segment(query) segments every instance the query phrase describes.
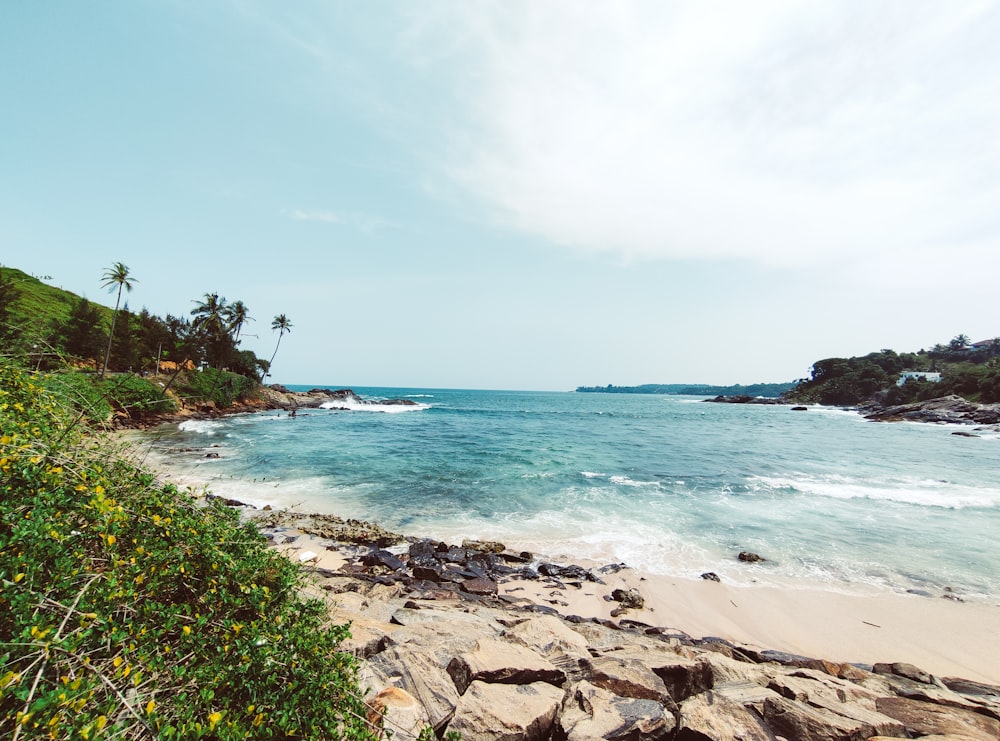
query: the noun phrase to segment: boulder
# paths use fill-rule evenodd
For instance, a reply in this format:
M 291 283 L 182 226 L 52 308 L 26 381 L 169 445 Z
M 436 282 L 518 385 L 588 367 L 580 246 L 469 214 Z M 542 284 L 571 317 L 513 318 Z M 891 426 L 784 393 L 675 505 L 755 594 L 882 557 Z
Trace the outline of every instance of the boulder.
M 454 718 L 448 726 L 448 731 L 460 734 L 463 741 L 541 741 L 550 737 L 563 697 L 563 691 L 545 682 L 536 682 L 528 684 L 496 684 L 473 680 L 461 698 L 455 712 Z
M 505 634 L 509 639 L 537 652 L 547 658 L 558 655 L 568 655 L 580 658 L 589 657 L 588 644 L 585 638 L 573 630 L 562 620 L 554 616 L 540 615 L 529 619 L 507 630 Z
M 767 560 L 763 557 L 755 553 L 747 551 L 739 552 L 738 559 L 740 562 L 753 563 L 763 562 Z
M 721 578 L 714 572 L 706 572 L 701 574 L 701 578 L 708 581 L 721 582 Z
M 675 738 L 696 741 L 777 741 L 773 733 L 762 723 L 759 717 L 739 704 L 712 691 L 708 691 L 685 700 L 680 706 Z M 788 736 L 789 739 L 807 738 L 800 736 Z
M 462 549 L 467 550 L 476 551 L 484 553 L 494 553 L 499 554 L 506 550 L 504 544 L 493 541 L 487 541 L 471 540 L 465 539 L 462 544 Z
M 691 658 L 665 646 L 648 646 L 646 647 L 628 647 L 615 651 L 606 651 L 602 655 L 606 657 L 639 661 L 650 669 L 660 680 L 673 700 L 680 702 L 691 696 L 712 689 L 714 682 L 714 672 L 711 662 L 705 657 Z
M 900 730 L 899 725 L 893 721 L 892 717 L 879 713 L 874 713 L 871 718 L 859 719 L 801 702 L 797 702 L 781 697 L 764 699 L 763 708 L 763 716 L 766 723 L 775 734 L 789 739 L 809 739 L 815 741 L 846 741 L 854 739 L 865 739 L 882 732 L 879 728 L 892 732 Z M 854 708 L 860 713 L 860 705 Z
M 405 564 L 396 556 L 388 551 L 376 549 L 372 551 L 363 558 L 362 562 L 366 567 L 384 569 L 390 571 L 395 571 L 404 568 Z
M 450 677 L 438 657 L 430 650 L 412 645 L 391 647 L 369 659 L 369 664 L 374 671 L 414 697 L 422 705 L 427 722 L 437 731 L 442 730 L 452 717 L 459 700 L 459 695 Z
M 638 659 L 613 657 L 608 655 L 581 660 L 581 669 L 591 684 L 621 697 L 649 700 L 662 704 L 672 711 L 677 708 L 663 681 L 647 666 Z
M 475 577 L 461 582 L 459 586 L 462 591 L 470 594 L 483 596 L 494 595 L 498 593 L 498 584 L 491 579 L 484 577 Z
M 595 741 L 602 738 L 611 741 L 652 741 L 667 738 L 674 728 L 675 718 L 667 713 L 662 705 L 652 700 L 622 697 L 582 680 L 573 689 L 563 702 L 562 710 L 557 723 L 557 735 L 567 741 Z
M 901 677 L 924 684 L 941 686 L 935 680 L 931 674 L 911 664 L 898 662 L 894 663 L 876 663 L 873 667 L 873 673 L 887 675 L 892 675 Z
M 397 687 L 387 687 L 380 692 L 369 702 L 368 721 L 374 726 L 383 728 L 388 738 L 417 738 L 422 728 L 428 725 L 428 717 L 423 707 L 411 694 Z
M 802 672 L 774 678 L 767 687 L 786 699 L 801 702 L 813 708 L 828 711 L 858 725 L 865 733 L 899 737 L 904 731 L 903 725 L 896 719 L 875 711 L 877 696 L 870 691 L 847 682 L 820 674 L 810 675 Z
M 934 734 L 958 737 L 972 741 L 996 741 L 1000 736 L 1000 721 L 963 708 L 950 707 L 899 697 L 887 697 L 877 699 L 876 706 L 879 712 L 894 718 L 901 722 L 911 736 L 926 736 Z
M 566 674 L 537 653 L 525 647 L 493 639 L 478 640 L 474 651 L 461 654 L 450 661 L 447 670 L 460 694 L 464 694 L 472 682 L 515 684 L 526 684 L 542 682 L 560 686 L 565 682 Z
M 612 591 L 611 596 L 614 601 L 621 603 L 622 607 L 634 609 L 642 609 L 644 606 L 644 599 L 637 589 L 630 589 L 626 590 L 618 588 Z

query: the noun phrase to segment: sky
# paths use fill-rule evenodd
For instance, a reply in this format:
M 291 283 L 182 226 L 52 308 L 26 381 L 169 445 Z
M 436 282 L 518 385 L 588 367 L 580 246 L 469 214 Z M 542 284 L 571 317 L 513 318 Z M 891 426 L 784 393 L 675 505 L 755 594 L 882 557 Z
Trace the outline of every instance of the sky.
M 111 306 L 100 276 L 117 260 L 139 280 L 128 297 L 130 309 L 185 316 L 207 292 L 246 303 L 254 320 L 243 333 L 245 347 L 268 359 L 277 339 L 270 321 L 282 312 L 293 322 L 274 362 L 272 381 L 290 384 L 548 390 L 607 384 L 783 382 L 807 376 L 813 360 L 881 350 L 916 351 L 965 333 L 975 341 L 1000 335 L 996 290 L 1000 264 L 1000 3 L 991 1 L 701 2 L 534 0 L 351 3 L 334 1 L 52 0 L 0 6 L 0 262 Z

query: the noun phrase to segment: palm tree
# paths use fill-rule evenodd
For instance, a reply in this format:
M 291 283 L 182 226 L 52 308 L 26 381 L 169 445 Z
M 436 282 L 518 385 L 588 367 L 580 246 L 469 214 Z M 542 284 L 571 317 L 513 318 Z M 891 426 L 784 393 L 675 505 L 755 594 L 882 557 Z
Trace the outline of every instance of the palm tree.
M 253 320 L 249 315 L 249 310 L 242 300 L 237 300 L 227 307 L 226 317 L 229 323 L 228 326 L 230 332 L 235 331 L 234 342 L 238 344 L 241 331 L 245 323 Z
M 228 338 L 229 330 L 228 324 L 229 308 L 224 297 L 220 297 L 217 292 L 205 293 L 205 300 L 198 303 L 190 313 L 194 318 L 192 322 L 192 328 L 204 339 L 209 363 L 219 359 L 223 336 Z
M 119 308 L 122 289 L 130 292 L 137 280 L 129 274 L 129 268 L 121 262 L 115 262 L 112 267 L 106 270 L 102 277 L 104 281 L 101 286 L 112 291 L 116 285 L 118 286 L 116 304 L 113 314 L 112 321 L 104 363 L 100 375 L 102 380 L 106 373 L 109 361 L 116 320 Z
M 268 363 L 268 367 L 261 376 L 261 384 L 266 376 L 269 372 L 270 367 L 277 353 L 280 342 L 282 337 L 287 331 L 289 334 L 292 324 L 285 314 L 282 313 L 274 317 L 271 326 L 272 330 L 279 330 L 279 337 L 272 357 Z

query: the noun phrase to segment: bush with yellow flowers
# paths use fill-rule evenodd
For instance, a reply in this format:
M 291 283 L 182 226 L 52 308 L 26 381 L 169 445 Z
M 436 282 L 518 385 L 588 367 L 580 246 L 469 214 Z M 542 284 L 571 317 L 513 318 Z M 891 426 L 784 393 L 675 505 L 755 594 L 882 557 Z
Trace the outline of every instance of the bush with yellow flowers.
M 100 739 L 160 738 L 164 739 L 373 738 L 378 733 L 365 722 L 365 708 L 359 697 L 356 659 L 337 650 L 349 627 L 330 625 L 324 604 L 299 597 L 303 579 L 299 567 L 267 549 L 262 537 L 224 505 L 202 504 L 133 465 L 75 423 L 79 417 L 45 389 L 39 376 L 13 367 L 0 367 L 0 738 Z

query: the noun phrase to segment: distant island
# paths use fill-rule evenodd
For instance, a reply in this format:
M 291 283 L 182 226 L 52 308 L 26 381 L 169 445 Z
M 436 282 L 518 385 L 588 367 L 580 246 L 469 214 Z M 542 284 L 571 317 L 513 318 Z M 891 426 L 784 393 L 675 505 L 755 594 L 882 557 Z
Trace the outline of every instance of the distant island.
M 702 384 L 645 384 L 637 386 L 617 386 L 610 384 L 606 386 L 581 386 L 576 388 L 575 392 L 590 393 L 649 394 L 706 396 L 745 396 L 778 398 L 797 387 L 798 381 L 783 383 L 763 383 L 747 385 L 738 384 L 727 386 L 721 386 Z

